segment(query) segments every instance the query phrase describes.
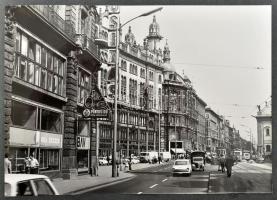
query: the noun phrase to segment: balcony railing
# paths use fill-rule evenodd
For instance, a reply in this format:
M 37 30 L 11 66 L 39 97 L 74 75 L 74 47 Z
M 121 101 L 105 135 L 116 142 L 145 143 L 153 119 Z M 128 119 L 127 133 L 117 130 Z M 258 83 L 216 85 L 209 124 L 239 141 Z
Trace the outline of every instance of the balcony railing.
M 98 50 L 97 52 L 97 47 L 91 38 L 90 38 L 85 34 L 76 34 L 75 37 L 75 43 L 80 45 L 83 49 L 86 49 L 92 53 L 97 56 L 98 54 L 97 55 Z
M 75 30 L 72 22 L 69 20 L 66 21 L 61 18 L 55 11 L 53 7 L 48 5 L 30 5 L 30 7 L 37 11 L 42 16 L 50 23 L 55 27 L 64 33 L 73 40 L 74 40 Z

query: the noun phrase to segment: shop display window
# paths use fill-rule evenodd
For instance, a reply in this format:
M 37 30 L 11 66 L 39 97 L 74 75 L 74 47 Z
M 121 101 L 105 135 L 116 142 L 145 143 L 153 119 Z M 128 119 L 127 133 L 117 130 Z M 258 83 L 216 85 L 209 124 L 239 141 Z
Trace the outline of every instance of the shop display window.
M 89 165 L 88 158 L 88 152 L 90 151 L 86 150 L 78 150 L 77 153 L 77 157 L 78 171 L 83 170 L 88 170 L 88 163 Z
M 60 157 L 59 149 L 50 149 L 52 150 L 46 149 L 40 149 L 40 160 L 39 158 L 40 169 L 41 171 L 50 170 L 59 170 L 60 162 L 59 163 Z
M 42 109 L 41 114 L 41 130 L 49 131 L 59 133 L 61 132 L 61 115 L 62 114 L 58 113 L 48 110 Z
M 23 127 L 29 129 L 36 129 L 36 124 L 37 110 L 35 106 L 30 105 L 15 101 L 13 101 L 12 104 L 12 123 L 13 125 Z

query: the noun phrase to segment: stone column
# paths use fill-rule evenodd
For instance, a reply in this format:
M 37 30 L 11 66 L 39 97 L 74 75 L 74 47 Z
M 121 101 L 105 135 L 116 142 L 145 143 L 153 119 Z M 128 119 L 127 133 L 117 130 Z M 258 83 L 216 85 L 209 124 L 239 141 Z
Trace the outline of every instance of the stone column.
M 63 109 L 64 111 L 64 132 L 63 147 L 62 170 L 62 177 L 65 179 L 69 179 L 72 177 L 77 176 L 77 158 L 76 139 L 76 135 L 75 122 L 77 118 L 77 64 L 77 60 L 75 56 L 74 57 L 74 52 L 71 52 L 67 59 L 66 89 L 66 93 L 67 101 Z
M 9 131 L 11 124 L 11 116 L 12 100 L 11 95 L 12 97 L 12 81 L 13 69 L 15 57 L 15 44 L 16 32 L 14 24 L 15 24 L 14 14 L 16 7 L 14 6 L 6 6 L 5 11 L 5 19 L 4 46 L 4 80 L 2 83 L 4 86 L 4 92 L 3 96 L 4 104 L 3 114 L 4 120 L 4 144 L 5 152 L 9 152 L 9 141 L 10 135 Z

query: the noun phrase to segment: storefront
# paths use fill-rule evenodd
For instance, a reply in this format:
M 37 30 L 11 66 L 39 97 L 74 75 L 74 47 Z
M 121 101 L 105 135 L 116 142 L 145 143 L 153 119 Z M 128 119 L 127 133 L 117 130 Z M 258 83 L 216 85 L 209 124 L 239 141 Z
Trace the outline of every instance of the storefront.
M 89 155 L 90 145 L 90 139 L 89 137 L 81 136 L 77 136 L 76 140 L 77 154 L 77 168 L 78 174 L 81 173 L 88 173 L 89 171 Z
M 12 165 L 12 173 L 25 173 L 25 157 L 34 156 L 39 162 L 39 173 L 46 174 L 52 177 L 51 173 L 58 176 L 61 168 L 61 156 L 63 132 L 63 113 L 61 110 L 26 99 L 17 96 L 13 96 L 12 107 L 12 125 L 10 128 L 10 136 L 9 140 L 10 144 L 10 154 Z

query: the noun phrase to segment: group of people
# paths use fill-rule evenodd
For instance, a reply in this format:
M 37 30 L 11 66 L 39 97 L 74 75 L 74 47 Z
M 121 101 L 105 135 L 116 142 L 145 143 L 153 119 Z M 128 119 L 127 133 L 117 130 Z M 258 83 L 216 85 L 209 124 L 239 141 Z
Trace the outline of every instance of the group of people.
M 220 156 L 219 161 L 219 171 L 222 171 L 223 174 L 225 171 L 225 167 L 227 170 L 227 177 L 231 177 L 232 171 L 232 166 L 234 165 L 234 161 L 233 157 L 229 154 L 228 155 L 227 153 L 226 158 L 222 155 Z
M 29 156 L 24 159 L 25 163 L 25 171 L 20 171 L 27 174 L 38 174 L 39 172 L 39 163 L 37 159 L 33 156 Z M 9 154 L 7 153 L 5 153 L 4 167 L 5 173 L 6 174 L 11 174 L 12 172 L 12 166 L 11 162 L 9 158 Z

